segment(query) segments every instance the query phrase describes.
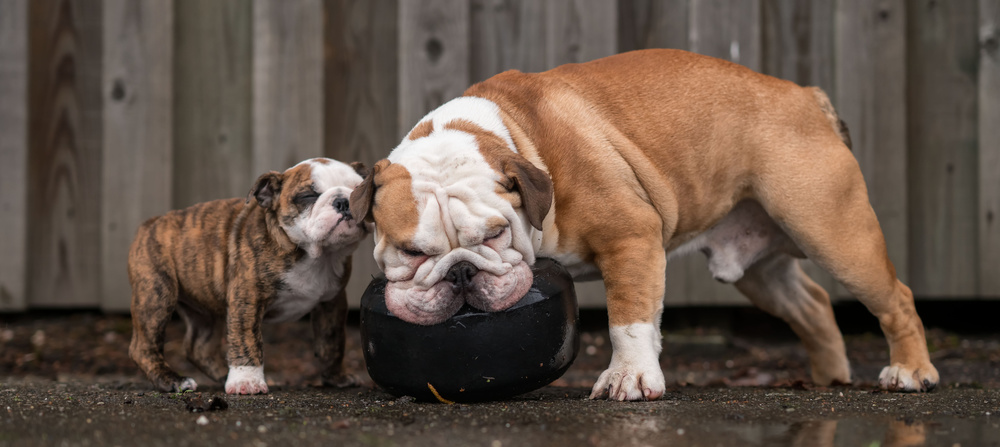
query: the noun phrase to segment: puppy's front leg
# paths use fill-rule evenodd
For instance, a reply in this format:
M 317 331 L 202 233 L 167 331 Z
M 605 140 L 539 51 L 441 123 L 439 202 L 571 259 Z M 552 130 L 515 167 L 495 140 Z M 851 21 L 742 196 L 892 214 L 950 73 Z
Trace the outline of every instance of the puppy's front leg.
M 611 339 L 613 350 L 610 366 L 598 379 L 591 394 L 591 399 L 604 398 L 622 401 L 649 400 L 657 399 L 665 392 L 665 381 L 659 362 L 661 347 L 660 318 L 662 313 L 666 259 L 662 245 L 645 239 L 638 238 L 619 242 L 603 255 L 599 254 L 595 260 L 602 273 L 606 287 Z
M 266 300 L 258 299 L 245 291 L 231 289 L 227 314 L 227 339 L 228 345 L 227 360 L 230 367 L 224 390 L 229 394 L 266 394 L 268 390 L 263 371 L 263 356 L 261 327 Z
M 345 290 L 341 289 L 333 300 L 319 303 L 310 315 L 314 334 L 315 354 L 319 362 L 322 381 L 324 386 L 346 387 L 355 385 L 356 381 L 351 375 L 343 374 L 342 365 L 345 350 L 347 302 Z

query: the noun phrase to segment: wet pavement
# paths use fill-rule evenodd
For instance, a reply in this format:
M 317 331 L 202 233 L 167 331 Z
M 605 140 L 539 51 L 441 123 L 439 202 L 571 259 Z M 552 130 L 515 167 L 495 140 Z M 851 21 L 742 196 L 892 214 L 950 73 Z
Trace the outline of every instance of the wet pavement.
M 202 379 L 198 392 L 180 394 L 158 393 L 139 375 L 127 356 L 128 318 L 93 314 L 0 319 L 0 446 L 69 445 L 244 445 L 251 446 L 330 445 L 391 446 L 469 445 L 478 446 L 567 445 L 782 446 L 1000 446 L 1000 335 L 961 335 L 939 329 L 927 332 L 932 356 L 941 373 L 942 385 L 930 394 L 893 394 L 875 390 L 874 380 L 888 353 L 879 334 L 848 334 L 847 345 L 856 379 L 853 386 L 817 387 L 809 383 L 805 353 L 793 338 L 758 337 L 701 327 L 681 329 L 668 334 L 662 363 L 669 386 L 661 401 L 625 403 L 587 400 L 589 388 L 611 356 L 606 329 L 591 327 L 581 334 L 581 351 L 572 368 L 551 386 L 506 401 L 451 405 L 393 396 L 375 387 L 365 375 L 356 326 L 349 330 L 347 369 L 361 379 L 361 386 L 342 389 L 318 388 L 306 322 L 265 328 L 266 373 L 272 393 L 258 396 L 226 396 L 220 385 Z M 167 360 L 183 373 L 193 372 L 179 351 L 180 325 L 168 332 Z

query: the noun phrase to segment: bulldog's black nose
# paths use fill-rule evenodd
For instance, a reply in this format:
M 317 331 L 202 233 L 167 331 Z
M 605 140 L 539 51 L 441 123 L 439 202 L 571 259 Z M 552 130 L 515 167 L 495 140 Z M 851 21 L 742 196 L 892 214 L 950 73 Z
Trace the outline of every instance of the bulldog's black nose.
M 349 203 L 349 199 L 341 197 L 342 198 L 337 198 L 333 201 L 332 205 L 338 212 L 346 217 L 351 217 Z
M 475 265 L 468 261 L 461 261 L 461 262 L 454 264 L 448 271 L 445 277 L 446 280 L 452 284 L 453 291 L 458 292 L 467 288 L 471 285 L 472 279 L 479 271 Z

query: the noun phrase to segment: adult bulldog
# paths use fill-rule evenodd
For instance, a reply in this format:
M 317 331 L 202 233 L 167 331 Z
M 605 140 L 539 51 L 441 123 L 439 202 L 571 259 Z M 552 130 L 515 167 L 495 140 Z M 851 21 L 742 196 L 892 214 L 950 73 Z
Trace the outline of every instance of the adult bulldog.
M 487 311 L 505 310 L 527 292 L 533 280 L 529 267 L 539 256 L 557 258 L 578 278 L 604 278 L 613 354 L 609 368 L 599 377 L 590 397 L 623 400 L 657 399 L 666 389 L 658 358 L 661 348 L 660 324 L 667 257 L 699 250 L 708 255 L 711 272 L 720 281 L 734 283 L 754 304 L 788 322 L 809 350 L 812 379 L 821 385 L 852 380 L 844 345 L 826 292 L 803 273 L 796 258 L 808 257 L 829 271 L 877 317 L 890 345 L 890 363 L 878 377 L 882 389 L 925 392 L 938 384 L 938 373 L 929 360 L 922 324 L 914 308 L 911 290 L 898 280 L 844 127 L 822 90 L 795 85 L 722 60 L 674 50 L 635 51 L 535 74 L 508 71 L 471 87 L 463 95 L 430 112 L 351 194 L 351 214 L 376 223 L 374 258 L 387 276 L 386 303 L 395 316 L 419 324 L 434 324 L 449 318 L 464 302 Z

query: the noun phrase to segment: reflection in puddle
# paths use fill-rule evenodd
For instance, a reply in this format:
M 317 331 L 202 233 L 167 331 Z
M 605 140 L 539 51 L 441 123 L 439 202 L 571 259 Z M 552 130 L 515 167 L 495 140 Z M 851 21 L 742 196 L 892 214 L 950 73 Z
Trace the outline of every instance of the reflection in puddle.
M 591 438 L 592 445 L 751 446 L 785 446 L 808 447 L 857 446 L 902 447 L 930 445 L 963 446 L 979 446 L 1000 445 L 1000 421 L 995 418 L 937 418 L 925 421 L 870 418 L 848 418 L 837 420 L 806 421 L 791 423 L 768 423 L 733 421 L 710 423 L 687 423 L 666 418 L 632 416 L 619 421 L 614 430 L 605 432 L 597 439 Z

